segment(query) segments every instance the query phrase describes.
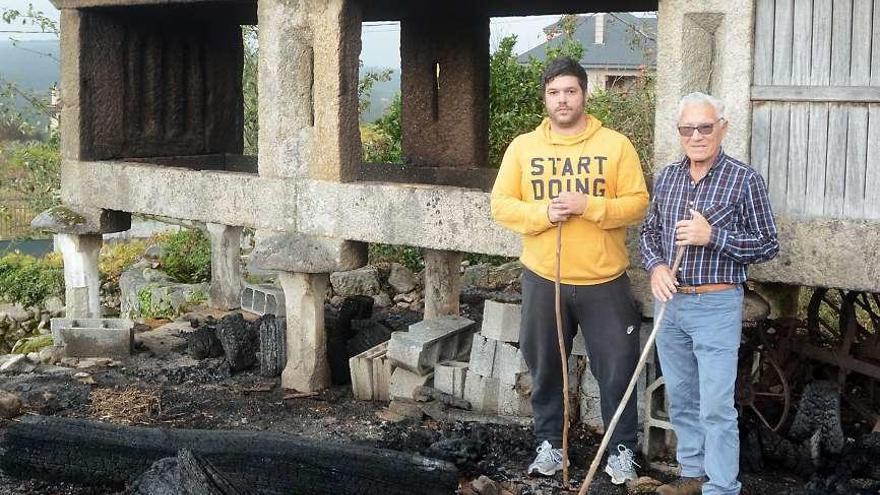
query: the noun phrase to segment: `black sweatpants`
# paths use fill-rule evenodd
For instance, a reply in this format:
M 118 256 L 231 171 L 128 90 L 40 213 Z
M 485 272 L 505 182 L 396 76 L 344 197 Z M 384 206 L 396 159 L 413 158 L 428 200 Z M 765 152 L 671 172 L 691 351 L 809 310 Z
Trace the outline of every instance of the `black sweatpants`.
M 639 331 L 640 317 L 632 296 L 629 279 L 625 273 L 612 281 L 595 285 L 561 285 L 561 309 L 566 353 L 570 355 L 574 338 L 579 324 L 584 332 L 590 368 L 599 385 L 602 416 L 606 429 L 615 412 L 635 369 L 640 353 Z M 556 326 L 554 282 L 543 278 L 524 268 L 522 286 L 523 298 L 520 347 L 531 374 L 533 384 L 531 399 L 534 415 L 535 433 L 539 444 L 547 439 L 556 449 L 561 447 L 563 416 L 562 374 Z M 609 451 L 616 452 L 615 446 L 620 443 L 635 451 L 637 439 L 637 422 L 636 397 L 633 393 L 612 437 Z

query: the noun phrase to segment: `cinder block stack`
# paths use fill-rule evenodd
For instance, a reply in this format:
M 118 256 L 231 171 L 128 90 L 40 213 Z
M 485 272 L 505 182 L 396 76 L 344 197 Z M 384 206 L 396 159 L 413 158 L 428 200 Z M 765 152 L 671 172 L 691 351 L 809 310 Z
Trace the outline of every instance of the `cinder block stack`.
M 391 399 L 413 399 L 413 391 L 420 386 L 431 386 L 434 382 L 435 368 L 441 363 L 448 361 L 460 361 L 470 354 L 475 322 L 460 316 L 443 316 L 411 325 L 408 332 L 393 332 L 388 345 L 387 356 L 394 368 L 390 380 L 389 394 Z M 454 376 L 448 383 L 454 384 Z M 464 389 L 462 384 L 458 389 Z M 454 390 L 453 384 L 449 389 Z
M 475 411 L 516 416 L 531 416 L 531 408 L 529 400 L 531 387 L 526 364 L 518 347 L 521 312 L 521 305 L 486 300 L 481 332 L 473 336 L 469 362 L 465 377 L 465 384 L 462 397 L 470 402 Z

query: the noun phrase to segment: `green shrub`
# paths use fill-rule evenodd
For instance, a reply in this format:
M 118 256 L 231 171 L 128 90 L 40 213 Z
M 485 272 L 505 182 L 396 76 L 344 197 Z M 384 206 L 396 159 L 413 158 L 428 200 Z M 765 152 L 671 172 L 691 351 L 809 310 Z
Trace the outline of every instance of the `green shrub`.
M 644 75 L 637 79 L 635 84 L 626 90 L 616 89 L 600 90 L 591 94 L 586 103 L 587 112 L 597 117 L 605 126 L 623 134 L 629 138 L 638 152 L 645 177 L 650 180 L 653 174 L 653 145 L 654 135 L 655 89 L 654 78 Z
M 424 262 L 421 249 L 416 247 L 409 246 L 382 244 L 369 244 L 368 251 L 369 264 L 373 264 L 381 262 L 394 262 L 399 263 L 414 272 L 418 272 L 424 268 Z
M 369 163 L 402 163 L 401 138 L 402 134 L 401 123 L 401 95 L 397 92 L 385 113 L 372 124 L 363 126 L 362 136 L 363 154 L 363 161 Z
M 17 252 L 5 254 L 0 260 L 0 299 L 13 303 L 18 303 L 26 307 L 39 305 L 47 298 L 53 296 L 63 297 L 64 287 L 63 265 L 60 256 L 54 253 L 40 259 Z
M 40 212 L 53 206 L 60 204 L 60 180 L 61 158 L 57 134 L 44 142 L 31 142 L 23 144 L 15 144 L 4 150 L 5 158 L 2 173 L 3 189 L 22 196 L 26 199 L 29 206 L 36 212 Z
M 153 301 L 153 290 L 157 288 L 153 283 L 140 289 L 138 293 L 139 310 L 138 315 L 144 318 L 156 318 L 171 319 L 175 312 L 169 301 L 162 299 L 158 301 Z
M 198 283 L 210 281 L 211 273 L 211 249 L 209 237 L 202 231 L 197 229 L 184 229 L 177 232 L 166 234 L 159 237 L 159 243 L 162 248 L 160 259 L 161 269 L 176 281 L 182 283 Z
M 112 284 L 118 284 L 119 279 L 123 271 L 138 261 L 148 245 L 145 241 L 136 240 L 136 241 L 103 244 L 99 258 L 99 270 L 103 282 L 108 282 Z

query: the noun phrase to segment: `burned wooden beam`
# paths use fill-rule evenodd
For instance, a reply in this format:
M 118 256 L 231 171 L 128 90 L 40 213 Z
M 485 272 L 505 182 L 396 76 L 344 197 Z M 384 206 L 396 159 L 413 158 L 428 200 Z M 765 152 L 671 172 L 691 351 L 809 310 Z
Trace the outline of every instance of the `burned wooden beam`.
M 179 450 L 188 449 L 208 461 L 227 476 L 261 494 L 309 493 L 314 494 L 446 494 L 455 492 L 459 474 L 453 464 L 409 454 L 357 445 L 343 445 L 260 431 L 169 429 L 121 426 L 81 419 L 29 416 L 10 425 L 0 444 L 0 468 L 12 476 L 35 477 L 89 484 L 118 486 L 132 482 L 159 459 L 176 456 Z

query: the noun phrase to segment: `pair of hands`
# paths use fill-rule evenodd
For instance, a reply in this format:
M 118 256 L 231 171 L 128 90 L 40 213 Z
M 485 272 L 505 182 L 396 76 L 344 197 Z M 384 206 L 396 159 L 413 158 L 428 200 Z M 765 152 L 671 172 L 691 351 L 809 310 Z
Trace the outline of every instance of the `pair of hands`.
M 675 224 L 676 234 L 676 246 L 689 245 L 704 246 L 708 244 L 711 236 L 711 226 L 705 218 L 697 210 L 689 209 L 693 219 L 680 221 Z M 666 302 L 672 298 L 678 284 L 670 267 L 666 265 L 658 265 L 651 271 L 651 287 L 654 297 L 662 302 Z
M 553 198 L 548 206 L 547 215 L 550 222 L 554 224 L 566 221 L 573 216 L 578 216 L 582 215 L 586 207 L 587 201 L 587 196 L 583 194 L 571 192 L 562 192 L 555 198 Z

